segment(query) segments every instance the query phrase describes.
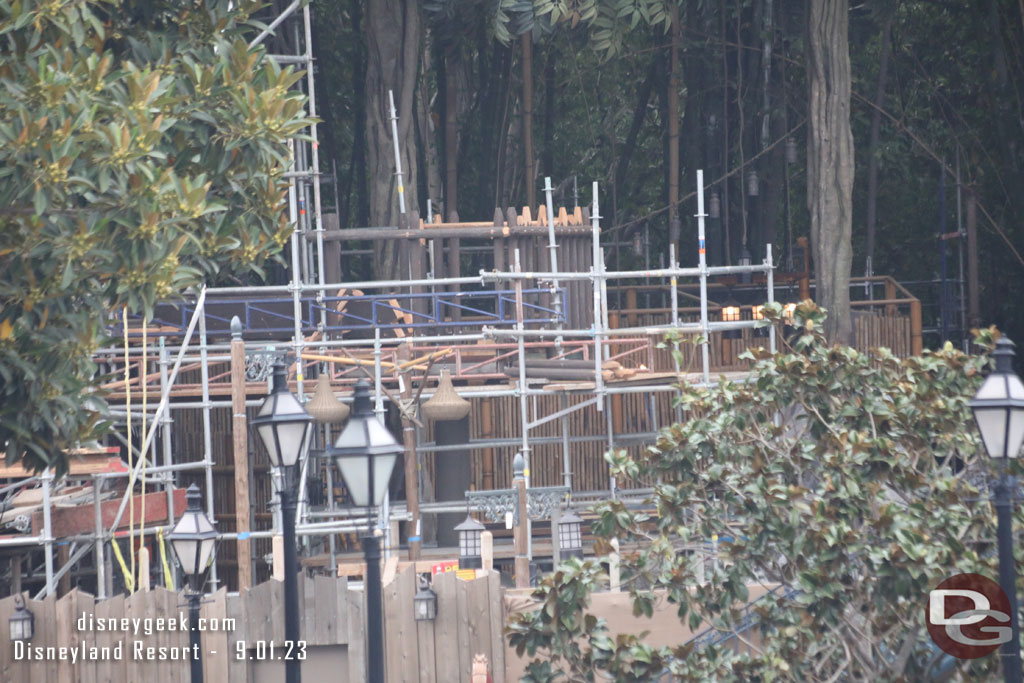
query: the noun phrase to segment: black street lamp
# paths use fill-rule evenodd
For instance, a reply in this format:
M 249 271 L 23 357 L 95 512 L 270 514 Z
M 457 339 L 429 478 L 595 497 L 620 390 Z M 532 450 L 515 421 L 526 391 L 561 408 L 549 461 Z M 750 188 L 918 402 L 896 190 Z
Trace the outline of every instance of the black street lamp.
M 397 457 L 404 449 L 375 415 L 371 403 L 369 386 L 365 379 L 355 385 L 353 407 L 347 424 L 328 453 L 335 461 L 355 505 L 377 507 L 382 503 Z M 366 568 L 365 579 L 367 602 L 367 629 L 368 683 L 384 683 L 384 664 L 380 538 L 374 533 L 375 521 L 371 512 L 368 534 L 362 538 Z
M 298 590 L 298 562 L 295 530 L 297 467 L 307 441 L 312 419 L 295 395 L 289 391 L 283 361 L 279 359 L 274 365 L 272 391 L 262 403 L 252 424 L 261 438 L 274 468 L 279 468 L 283 474 L 280 494 L 285 557 L 285 645 L 293 645 L 300 640 Z M 287 683 L 299 683 L 301 679 L 301 661 L 290 657 L 285 663 Z
M 1024 437 L 1024 385 L 1012 369 L 1013 342 L 1003 336 L 998 341 L 994 352 L 995 370 L 986 379 L 970 403 L 988 455 L 999 463 L 999 477 L 993 488 L 998 523 L 999 583 L 1009 600 L 1011 621 L 1011 639 L 1002 645 L 1004 678 L 1008 682 L 1018 683 L 1023 680 L 1020 646 L 1018 606 L 1015 582 L 1016 578 L 1013 549 L 1011 484 L 1007 472 L 1008 461 L 1018 457 Z
M 206 572 L 213 560 L 217 532 L 202 508 L 202 496 L 198 487 L 192 483 L 186 493 L 187 508 L 167 537 L 188 580 L 190 589 L 187 595 L 190 619 L 191 677 L 192 683 L 203 683 L 202 663 L 200 657 L 201 635 L 199 628 L 199 609 Z

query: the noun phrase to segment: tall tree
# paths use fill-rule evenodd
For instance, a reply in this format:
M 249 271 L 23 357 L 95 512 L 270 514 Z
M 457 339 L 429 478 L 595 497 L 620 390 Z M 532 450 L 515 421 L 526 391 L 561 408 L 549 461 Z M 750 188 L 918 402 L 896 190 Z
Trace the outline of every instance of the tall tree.
M 399 195 L 404 195 L 406 214 L 417 209 L 414 104 L 420 52 L 421 22 L 419 3 L 414 0 L 373 0 L 365 4 L 367 51 L 366 88 L 366 131 L 368 172 L 370 177 L 370 223 L 376 226 L 400 226 L 405 219 L 400 214 Z M 398 274 L 395 242 L 384 241 L 374 255 L 374 272 L 377 279 L 394 279 Z M 398 184 L 390 114 L 389 91 L 393 92 L 397 115 L 398 145 L 404 184 Z
M 29 469 L 54 468 L 58 476 L 67 468 L 65 449 L 97 436 L 102 400 L 85 400 L 99 385 L 92 352 L 111 341 L 106 324 L 111 310 L 150 316 L 155 302 L 205 282 L 229 278 L 244 281 L 293 234 L 282 204 L 287 189 L 288 139 L 309 123 L 303 116 L 304 97 L 292 87 L 301 76 L 265 57 L 265 48 L 247 46 L 257 30 L 249 16 L 262 3 L 210 0 L 200 6 L 169 0 L 82 1 L 64 4 L 27 0 L 0 4 L 0 336 L 0 436 L 8 464 L 22 460 Z
M 807 155 L 807 198 L 815 269 L 816 301 L 830 312 L 826 324 L 826 335 L 830 340 L 849 343 L 851 331 L 849 280 L 852 263 L 852 195 L 854 172 L 853 140 L 850 124 L 850 94 L 851 82 L 848 40 L 848 0 L 818 0 L 808 3 L 808 33 L 807 70 L 809 87 Z

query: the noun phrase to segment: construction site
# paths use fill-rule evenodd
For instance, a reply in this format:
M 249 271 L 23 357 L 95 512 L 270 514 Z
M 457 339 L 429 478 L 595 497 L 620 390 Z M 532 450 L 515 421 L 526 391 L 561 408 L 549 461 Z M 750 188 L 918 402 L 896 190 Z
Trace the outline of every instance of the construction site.
M 295 144 L 287 208 L 295 230 L 284 253 L 290 265 L 287 284 L 203 289 L 160 305 L 148 322 L 112 311 L 108 324 L 116 343 L 96 353 L 115 427 L 104 443 L 86 444 L 71 454 L 70 473 L 59 481 L 15 467 L 0 468 L 0 583 L 10 595 L 27 591 L 39 599 L 81 588 L 100 599 L 150 585 L 179 586 L 163 537 L 185 508 L 185 488 L 198 483 L 220 539 L 207 590 L 247 591 L 272 576 L 281 516 L 275 493 L 281 485 L 258 439 L 248 437 L 254 412 L 266 396 L 273 360 L 286 360 L 291 389 L 318 422 L 300 469 L 298 511 L 301 564 L 309 575 L 363 576 L 357 540 L 371 525 L 365 509 L 354 506 L 327 451 L 345 420 L 356 380 L 370 380 L 377 415 L 405 447 L 375 524 L 383 535 L 385 556 L 421 572 L 458 557 L 456 525 L 470 514 L 494 535 L 494 564 L 505 586 L 530 581 L 514 574 L 511 530 L 513 459 L 521 454 L 528 495 L 530 572 L 547 570 L 560 553 L 551 531 L 570 509 L 583 516 L 584 553 L 591 553 L 585 511 L 594 501 L 611 497 L 642 506 L 654 482 L 615 480 L 603 455 L 616 448 L 640 453 L 666 427 L 686 417 L 674 402 L 681 385 L 743 379 L 747 347 L 781 348 L 786 325 L 759 326 L 760 306 L 775 301 L 788 308 L 816 292 L 806 240 L 787 246 L 785 258 L 771 248 L 740 265 L 709 265 L 703 175 L 690 179 L 697 198 L 696 242 L 651 263 L 649 238 L 623 243 L 603 233 L 599 184 L 585 205 L 555 207 L 549 179 L 541 207 L 496 207 L 493 216 L 470 222 L 404 207 L 402 225 L 350 228 L 324 207 L 325 182 L 314 123 Z M 855 348 L 887 347 L 900 357 L 922 352 L 922 304 L 891 277 L 853 278 Z M 269 29 L 292 17 L 295 54 L 274 55 L 281 63 L 312 64 L 309 5 L 295 3 Z M 395 245 L 402 277 L 391 281 L 353 281 L 362 261 L 385 242 Z M 631 248 L 644 269 L 610 270 L 609 252 Z M 309 96 L 309 115 L 317 116 L 313 68 L 299 84 Z

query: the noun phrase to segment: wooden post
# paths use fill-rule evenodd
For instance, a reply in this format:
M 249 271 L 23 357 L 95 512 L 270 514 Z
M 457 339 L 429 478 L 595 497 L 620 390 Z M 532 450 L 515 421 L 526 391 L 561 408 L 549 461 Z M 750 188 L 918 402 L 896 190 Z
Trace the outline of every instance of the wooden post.
M 918 357 L 923 351 L 922 326 L 922 319 L 921 304 L 920 300 L 914 299 L 910 305 L 911 338 L 912 354 Z
M 150 557 L 148 548 L 144 546 L 138 550 L 139 560 L 139 572 L 138 576 L 139 590 L 148 591 L 151 589 L 150 569 Z M 70 578 L 68 573 L 64 575 L 69 578 L 69 590 L 70 588 Z
M 493 536 L 492 532 L 484 530 L 481 534 L 481 546 L 482 568 L 484 572 L 489 573 L 493 570 Z
M 61 577 L 58 583 L 58 587 L 57 594 L 58 598 L 63 596 L 70 592 L 71 588 L 71 572 L 69 568 Z M 58 566 L 63 567 L 70 560 L 70 545 L 65 543 L 57 546 L 57 550 Z M 141 551 L 140 553 L 140 563 L 141 561 Z
M 251 530 L 250 511 L 248 445 L 246 407 L 245 352 L 241 332 L 241 321 L 235 316 L 232 320 L 231 363 L 232 421 L 236 532 L 240 534 L 246 534 Z M 238 590 L 245 590 L 252 587 L 252 556 L 250 539 L 238 538 L 237 543 L 237 564 Z
M 524 471 L 524 461 L 521 454 L 517 454 L 515 461 L 519 466 L 514 465 L 514 472 L 513 487 L 516 491 L 517 501 L 518 518 L 514 528 L 514 547 L 515 557 L 514 562 L 515 584 L 517 588 L 528 588 L 530 584 L 530 570 L 528 552 L 528 533 L 527 492 Z
M 980 295 L 978 273 L 977 220 L 977 200 L 973 189 L 969 189 L 967 193 L 966 223 L 967 241 L 967 288 L 968 294 L 967 319 L 969 328 L 975 328 L 981 326 L 980 307 Z
M 416 560 L 420 558 L 421 538 L 421 525 L 419 507 L 419 470 L 416 446 L 415 424 L 402 412 L 406 504 L 410 517 L 410 525 L 407 532 L 409 559 Z M 403 372 L 401 396 L 404 402 L 410 402 L 413 396 L 412 389 L 412 371 Z M 398 350 L 398 358 L 403 362 L 412 359 L 412 350 L 410 345 L 404 343 Z M 396 545 L 398 536 L 394 536 Z
M 884 289 L 885 299 L 890 301 L 896 298 L 896 291 L 895 282 L 890 278 L 886 278 L 884 285 Z M 892 317 L 896 315 L 896 307 L 893 303 L 885 306 L 885 315 Z
M 272 538 L 272 579 L 279 581 L 283 581 L 285 577 L 284 564 L 284 540 L 282 534 L 275 534 Z
M 621 583 L 620 576 L 620 567 L 619 546 L 618 539 L 613 538 L 610 543 L 612 547 L 612 552 L 609 556 L 609 574 L 610 584 L 609 588 L 611 592 L 619 592 Z
M 494 400 L 489 397 L 481 398 L 482 403 L 481 408 L 482 438 L 486 439 L 490 439 L 494 437 L 493 422 Z M 483 448 L 482 475 L 482 487 L 485 491 L 494 489 L 494 448 Z
M 532 58 L 532 31 L 526 31 L 521 36 L 522 70 L 523 86 L 522 115 L 524 151 L 524 181 L 527 199 L 527 204 L 531 207 L 535 205 L 534 159 L 532 127 L 533 103 Z

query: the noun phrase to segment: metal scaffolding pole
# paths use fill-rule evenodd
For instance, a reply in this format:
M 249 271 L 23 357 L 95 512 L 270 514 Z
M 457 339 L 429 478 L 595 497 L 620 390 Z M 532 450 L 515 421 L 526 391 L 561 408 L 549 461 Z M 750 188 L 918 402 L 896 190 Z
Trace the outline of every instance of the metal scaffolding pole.
M 213 464 L 211 432 L 211 412 L 209 390 L 209 370 L 206 355 L 206 345 L 207 341 L 206 328 L 206 312 L 204 307 L 199 319 L 200 350 L 201 364 L 200 370 L 201 374 L 204 434 L 203 439 L 206 494 L 207 514 L 211 521 L 215 520 Z M 218 579 L 216 561 L 211 565 L 209 578 L 212 590 L 211 592 L 216 592 L 218 585 Z
M 697 193 L 698 211 L 696 216 L 698 220 L 698 249 L 699 263 L 698 267 L 700 283 L 700 314 L 701 334 L 703 338 L 701 346 L 703 379 L 705 384 L 710 384 L 710 371 L 709 354 L 710 332 L 708 324 L 707 297 L 707 282 L 708 270 L 706 261 L 705 221 L 704 200 L 703 169 L 697 169 Z

